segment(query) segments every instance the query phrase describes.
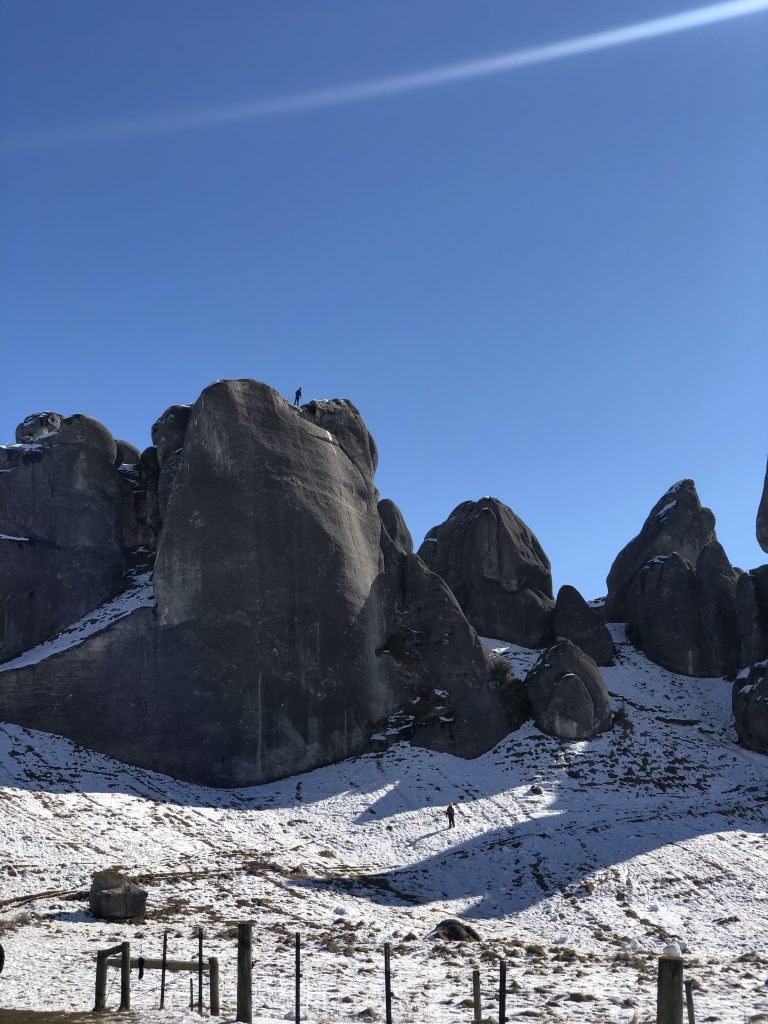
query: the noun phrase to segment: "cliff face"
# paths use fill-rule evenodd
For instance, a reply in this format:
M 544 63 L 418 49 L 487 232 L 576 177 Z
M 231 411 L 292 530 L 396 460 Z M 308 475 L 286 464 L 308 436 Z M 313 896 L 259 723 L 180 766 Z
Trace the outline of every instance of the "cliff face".
M 395 505 L 380 502 L 374 483 L 377 449 L 357 409 L 348 401 L 312 402 L 297 410 L 263 383 L 243 380 L 216 382 L 191 407 L 173 406 L 153 425 L 154 446 L 140 455 L 89 418 L 41 414 L 25 419 L 22 445 L 4 447 L 0 492 L 0 588 L 3 610 L 0 718 L 57 733 L 130 762 L 221 786 L 254 783 L 312 768 L 365 750 L 375 725 L 406 703 L 448 687 L 452 714 L 429 716 L 413 729 L 416 741 L 470 756 L 488 748 L 510 730 L 509 699 L 491 679 L 486 656 L 449 590 L 438 577 L 424 601 L 424 569 Z

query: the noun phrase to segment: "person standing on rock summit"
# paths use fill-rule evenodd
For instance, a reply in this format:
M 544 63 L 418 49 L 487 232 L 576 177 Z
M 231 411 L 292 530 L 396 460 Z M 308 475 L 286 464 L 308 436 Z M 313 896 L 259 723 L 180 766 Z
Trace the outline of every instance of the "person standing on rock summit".
M 445 811 L 448 821 L 448 828 L 455 828 L 455 808 L 453 803 L 449 803 Z
M 294 402 L 294 406 L 299 407 L 302 395 L 302 387 L 299 387 L 295 393 Z

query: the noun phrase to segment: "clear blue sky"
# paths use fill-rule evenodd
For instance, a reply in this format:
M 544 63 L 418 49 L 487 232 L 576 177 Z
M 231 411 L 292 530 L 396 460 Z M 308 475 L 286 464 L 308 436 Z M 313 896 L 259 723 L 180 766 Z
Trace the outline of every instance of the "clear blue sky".
M 718 532 L 733 562 L 748 568 L 765 560 L 753 536 L 768 439 L 768 12 L 487 76 L 356 102 L 217 123 L 205 114 L 194 127 L 173 130 L 202 110 L 307 94 L 559 42 L 689 10 L 697 5 L 657 0 L 302 0 L 130 0 L 5 0 L 0 9 L 2 191 L 0 195 L 0 433 L 11 442 L 16 422 L 39 408 L 90 413 L 124 439 L 146 446 L 152 421 L 172 402 L 192 402 L 207 383 L 220 377 L 256 376 L 290 396 L 351 398 L 361 410 L 380 448 L 379 489 L 399 504 L 417 541 L 461 501 L 492 493 L 510 505 L 534 529 L 552 560 L 556 584 L 572 582 L 588 596 L 601 594 L 609 564 L 668 485 L 689 475 L 718 518 Z

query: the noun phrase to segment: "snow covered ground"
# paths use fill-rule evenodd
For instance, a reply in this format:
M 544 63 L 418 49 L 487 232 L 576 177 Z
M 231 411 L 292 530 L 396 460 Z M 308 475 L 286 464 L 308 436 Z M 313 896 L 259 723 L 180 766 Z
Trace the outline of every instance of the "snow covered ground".
M 697 1021 L 768 1021 L 768 759 L 738 747 L 730 719 L 730 683 L 677 676 L 648 663 L 614 626 L 619 651 L 615 666 L 602 671 L 618 712 L 615 730 L 591 742 L 563 744 L 527 726 L 473 762 L 402 745 L 277 783 L 233 791 L 207 789 L 123 765 L 55 737 L 8 725 L 0 726 L 0 930 L 7 963 L 0 979 L 0 1007 L 87 1010 L 92 1006 L 96 950 L 129 939 L 135 956 L 159 957 L 164 929 L 169 930 L 169 956 L 187 960 L 195 954 L 198 924 L 206 931 L 206 952 L 221 959 L 223 1019 L 235 1017 L 236 922 L 254 921 L 254 1017 L 274 1021 L 293 1013 L 293 932 L 302 934 L 304 1015 L 310 1023 L 375 1020 L 384 1015 L 382 943 L 391 940 L 395 1022 L 469 1022 L 472 968 L 481 969 L 484 1018 L 498 1019 L 494 989 L 500 956 L 508 959 L 508 1019 L 580 1022 L 654 1020 L 656 960 L 671 939 L 681 943 L 695 991 Z M 93 869 L 119 865 L 148 884 L 148 910 L 145 922 L 113 926 L 89 917 L 86 896 Z M 133 977 L 132 1001 L 142 1020 L 188 1020 L 189 975 L 170 975 L 166 1014 L 149 1014 L 159 1000 L 159 975 Z M 478 930 L 482 942 L 456 944 L 427 938 L 431 928 L 448 916 L 462 916 Z M 523 674 L 537 653 L 493 642 Z M 458 802 L 457 827 L 449 831 L 442 811 L 449 800 Z M 110 971 L 108 1006 L 118 1005 L 118 971 Z

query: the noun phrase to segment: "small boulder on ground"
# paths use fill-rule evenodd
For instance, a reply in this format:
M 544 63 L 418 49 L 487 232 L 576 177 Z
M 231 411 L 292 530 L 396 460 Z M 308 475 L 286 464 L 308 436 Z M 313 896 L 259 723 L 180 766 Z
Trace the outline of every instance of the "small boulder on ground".
M 574 740 L 590 739 L 612 727 L 613 719 L 608 692 L 596 663 L 578 646 L 566 638 L 559 638 L 540 657 L 525 680 L 536 726 L 543 732 L 561 739 Z
M 603 621 L 589 606 L 577 589 L 569 585 L 563 585 L 558 592 L 553 617 L 553 630 L 555 637 L 564 637 L 576 644 L 599 665 L 609 665 L 613 658 L 613 642 L 609 631 Z
M 480 941 L 480 937 L 477 931 L 471 926 L 457 919 L 445 919 L 439 923 L 431 933 L 431 937 L 449 941 Z
M 735 681 L 732 694 L 732 703 L 736 730 L 740 741 L 745 747 L 768 755 L 768 660 L 758 663 L 740 672 Z
M 94 874 L 89 895 L 89 908 L 94 916 L 111 920 L 125 920 L 144 916 L 148 892 L 119 871 L 112 869 L 105 869 Z

